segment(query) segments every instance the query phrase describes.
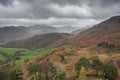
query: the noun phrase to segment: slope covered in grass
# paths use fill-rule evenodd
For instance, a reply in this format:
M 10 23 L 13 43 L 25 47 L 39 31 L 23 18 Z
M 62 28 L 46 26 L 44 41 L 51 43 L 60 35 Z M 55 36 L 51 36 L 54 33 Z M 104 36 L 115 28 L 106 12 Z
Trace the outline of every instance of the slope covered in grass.
M 32 50 L 20 48 L 2 48 L 1 46 L 0 50 L 0 54 L 1 52 L 0 57 L 0 61 L 1 63 L 12 57 L 13 59 L 9 59 L 12 60 L 10 62 L 14 61 L 13 60 L 14 58 L 18 58 L 20 59 L 16 59 L 15 62 L 16 63 L 20 63 L 22 59 L 32 60 L 33 59 L 38 56 L 41 56 L 51 52 L 52 51 L 54 50 L 50 49 L 40 49 Z

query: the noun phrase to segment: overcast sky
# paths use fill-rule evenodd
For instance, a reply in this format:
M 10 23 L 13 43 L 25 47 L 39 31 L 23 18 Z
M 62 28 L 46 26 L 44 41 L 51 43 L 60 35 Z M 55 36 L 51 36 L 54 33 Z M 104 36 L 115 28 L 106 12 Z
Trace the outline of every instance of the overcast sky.
M 96 24 L 103 20 L 107 19 L 112 16 L 119 15 L 120 13 L 120 0 L 0 0 L 0 25 L 26 25 L 41 24 L 45 24 L 58 26 L 67 25 L 75 25 L 81 27 Z

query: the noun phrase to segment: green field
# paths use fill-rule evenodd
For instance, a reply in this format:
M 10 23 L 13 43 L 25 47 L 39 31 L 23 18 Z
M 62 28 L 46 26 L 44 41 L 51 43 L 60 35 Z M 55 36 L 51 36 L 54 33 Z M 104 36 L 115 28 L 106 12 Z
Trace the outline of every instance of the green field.
M 18 50 L 19 52 L 20 50 L 20 54 L 22 55 L 18 56 L 19 58 L 20 59 L 16 60 L 15 61 L 16 64 L 20 64 L 23 59 L 31 60 L 32 59 L 36 58 L 37 56 L 41 56 L 49 53 L 53 51 L 52 49 L 39 49 L 33 50 L 18 48 L 4 48 L 0 47 L 0 52 L 1 52 L 8 56 L 9 57 L 14 56 Z M 1 62 L 5 61 L 7 57 L 6 57 L 1 54 L 0 55 L 0 62 Z

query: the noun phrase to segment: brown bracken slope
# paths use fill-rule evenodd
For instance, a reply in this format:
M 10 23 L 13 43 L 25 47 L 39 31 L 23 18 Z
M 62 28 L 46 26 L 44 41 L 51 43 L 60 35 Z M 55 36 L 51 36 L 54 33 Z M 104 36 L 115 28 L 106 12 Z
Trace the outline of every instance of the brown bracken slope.
M 95 45 L 101 42 L 107 41 L 110 42 L 108 41 L 113 42 L 120 42 L 120 16 L 116 16 L 112 17 L 109 19 L 94 26 L 93 27 L 81 32 L 76 36 L 75 37 L 73 41 L 77 46 L 84 47 L 88 46 Z

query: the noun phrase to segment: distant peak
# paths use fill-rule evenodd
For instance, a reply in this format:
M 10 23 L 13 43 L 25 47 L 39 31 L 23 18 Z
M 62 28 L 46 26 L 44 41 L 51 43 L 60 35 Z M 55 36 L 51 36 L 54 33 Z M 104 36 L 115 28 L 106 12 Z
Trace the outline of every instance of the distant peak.
M 111 17 L 111 19 L 113 19 L 120 18 L 120 15 L 115 16 Z
M 120 15 L 116 16 L 114 16 L 109 19 L 109 21 L 115 21 L 120 22 Z

